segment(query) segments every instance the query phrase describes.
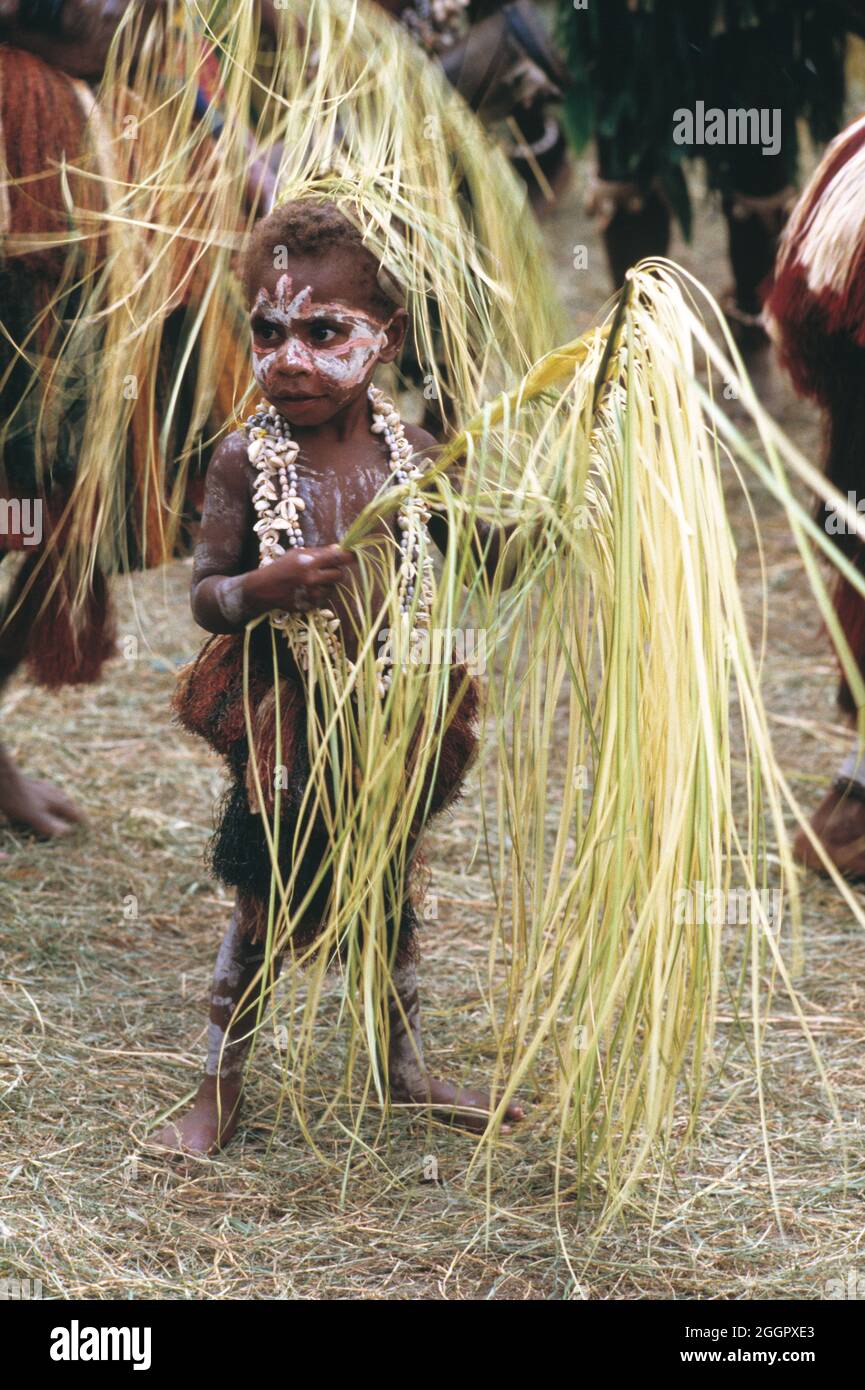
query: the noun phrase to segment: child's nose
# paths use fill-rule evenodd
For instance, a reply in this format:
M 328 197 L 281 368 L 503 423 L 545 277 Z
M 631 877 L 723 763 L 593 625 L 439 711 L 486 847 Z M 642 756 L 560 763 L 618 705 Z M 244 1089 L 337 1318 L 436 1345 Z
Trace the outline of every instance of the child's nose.
M 281 351 L 278 355 L 278 364 L 285 371 L 293 374 L 297 374 L 311 370 L 313 364 L 309 349 L 299 339 L 289 338 L 285 342 Z

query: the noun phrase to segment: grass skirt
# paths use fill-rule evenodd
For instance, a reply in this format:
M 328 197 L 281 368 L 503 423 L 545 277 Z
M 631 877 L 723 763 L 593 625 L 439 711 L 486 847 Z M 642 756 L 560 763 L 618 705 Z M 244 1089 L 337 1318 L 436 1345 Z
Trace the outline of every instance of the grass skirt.
M 225 759 L 232 782 L 221 803 L 209 853 L 210 868 L 222 883 L 237 890 L 240 905 L 251 936 L 261 939 L 265 931 L 271 887 L 272 862 L 264 830 L 248 740 L 243 691 L 244 634 L 212 636 L 192 663 L 182 670 L 173 701 L 174 713 L 184 728 L 201 737 Z M 283 674 L 279 682 L 282 782 L 280 801 L 280 871 L 284 882 L 293 881 L 292 903 L 299 903 L 311 888 L 329 849 L 328 833 L 320 810 L 302 809 L 310 775 L 307 695 L 299 677 Z M 450 674 L 451 703 L 455 710 L 443 734 L 432 789 L 420 799 L 429 808 L 424 821 L 411 826 L 410 859 L 425 824 L 457 799 L 477 749 L 478 683 L 461 665 L 453 665 Z M 275 710 L 276 702 L 269 631 L 261 627 L 254 632 L 250 646 L 248 682 L 250 715 L 254 738 L 255 764 L 268 815 L 273 816 L 276 766 Z M 328 909 L 332 878 L 325 872 L 292 939 L 297 948 L 315 940 Z M 398 927 L 401 949 L 408 948 L 417 919 L 407 883 L 403 882 L 388 918 L 388 928 Z M 302 815 L 313 819 L 308 840 L 298 860 L 293 855 L 294 831 Z
M 89 86 L 25 51 L 0 44 L 0 497 L 39 502 L 44 512 L 43 545 L 32 552 L 0 607 L 0 665 L 5 673 L 26 660 L 31 678 L 49 688 L 96 681 L 113 649 L 114 630 L 107 580 L 121 554 L 124 568 L 155 566 L 170 558 L 165 535 L 169 499 L 194 412 L 195 382 L 200 363 L 197 342 L 188 343 L 207 275 L 189 276 L 190 248 L 180 238 L 170 251 L 171 280 L 178 288 L 153 333 L 145 381 L 129 408 L 128 429 L 107 473 L 104 494 L 90 503 L 101 508 L 93 524 L 111 528 L 111 536 L 93 537 L 97 556 L 67 550 L 79 465 L 106 334 L 105 320 L 86 328 L 81 317 L 104 306 L 99 290 L 109 261 L 106 226 L 98 220 L 106 208 L 106 181 L 147 177 L 136 165 L 136 141 L 118 139 Z M 249 373 L 239 309 L 219 330 L 212 424 L 231 417 L 237 386 Z M 209 450 L 191 452 L 179 545 L 189 543 L 185 523 L 194 519 Z M 135 95 L 123 88 L 118 109 L 138 110 Z M 84 217 L 88 235 L 75 239 L 76 220 Z M 17 546 L 0 536 L 0 559 Z M 148 265 L 146 235 L 141 233 L 142 269 Z M 160 481 L 155 459 L 164 450 L 164 478 Z M 157 444 L 171 410 L 171 427 L 163 444 Z

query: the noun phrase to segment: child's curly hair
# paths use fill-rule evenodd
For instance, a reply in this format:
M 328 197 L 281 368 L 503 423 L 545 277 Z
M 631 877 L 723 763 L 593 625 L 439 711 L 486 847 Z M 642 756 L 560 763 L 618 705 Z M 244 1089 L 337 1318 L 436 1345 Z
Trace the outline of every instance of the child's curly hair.
M 356 253 L 359 269 L 358 288 L 371 307 L 387 316 L 394 310 L 394 301 L 380 286 L 378 276 L 381 267 L 375 256 L 364 244 L 361 234 L 332 202 L 305 200 L 293 200 L 279 205 L 255 224 L 246 242 L 240 266 L 241 281 L 247 300 L 251 303 L 260 285 L 260 267 L 265 261 L 273 265 L 278 251 L 311 257 L 325 256 L 331 249 L 344 248 Z

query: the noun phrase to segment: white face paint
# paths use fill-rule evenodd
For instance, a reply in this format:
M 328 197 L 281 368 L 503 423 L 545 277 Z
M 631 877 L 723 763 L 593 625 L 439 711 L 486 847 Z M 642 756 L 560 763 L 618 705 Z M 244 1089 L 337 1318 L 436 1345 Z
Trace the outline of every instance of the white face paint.
M 383 323 L 364 311 L 344 303 L 313 300 L 311 286 L 306 286 L 294 295 L 291 277 L 283 273 L 272 297 L 265 288 L 259 290 L 251 315 L 252 331 L 253 369 L 257 381 L 267 396 L 293 394 L 341 399 L 362 383 L 387 342 L 388 323 Z

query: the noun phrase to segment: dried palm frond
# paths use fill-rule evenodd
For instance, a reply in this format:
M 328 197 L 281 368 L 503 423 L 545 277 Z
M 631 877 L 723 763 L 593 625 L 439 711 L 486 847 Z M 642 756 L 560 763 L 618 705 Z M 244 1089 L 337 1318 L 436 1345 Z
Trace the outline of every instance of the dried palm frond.
M 552 347 L 562 334 L 542 242 L 525 190 L 504 155 L 435 65 L 421 52 L 408 34 L 376 5 L 355 0 L 289 0 L 283 11 L 283 37 L 266 72 L 260 70 L 257 96 L 259 145 L 282 144 L 278 176 L 279 202 L 299 196 L 332 201 L 359 227 L 388 277 L 411 300 L 414 347 L 428 398 L 438 398 L 446 421 L 462 418 Z
M 603 327 L 546 357 L 513 389 L 491 400 L 425 475 L 430 507 L 448 516 L 450 541 L 439 575 L 430 625 L 434 633 L 483 633 L 490 666 L 480 772 L 486 815 L 476 848 L 485 858 L 495 903 L 488 992 L 497 1058 L 492 1082 L 498 1103 L 476 1161 L 489 1154 L 509 1099 L 541 1069 L 546 1092 L 535 1131 L 550 1128 L 557 1153 L 576 1160 L 582 1185 L 601 1183 L 611 1212 L 625 1202 L 654 1147 L 673 1154 L 678 1120 L 693 1133 L 710 1064 L 718 999 L 731 994 L 751 1037 L 761 1097 L 761 1046 L 772 990 L 781 983 L 808 1034 L 792 983 L 796 962 L 781 949 L 781 918 L 797 923 L 799 899 L 784 818 L 800 812 L 773 755 L 760 689 L 760 659 L 746 626 L 722 481 L 723 465 L 754 473 L 781 501 L 827 622 L 833 614 L 813 553 L 832 549 L 790 490 L 787 470 L 827 497 L 833 491 L 782 436 L 757 404 L 728 334 L 724 356 L 691 303 L 700 288 L 666 261 L 638 268 Z M 288 975 L 286 1094 L 310 1139 L 309 1095 L 325 968 L 334 955 L 343 958 L 342 1014 L 350 1022 L 345 1093 L 330 1100 L 326 1114 L 350 1102 L 355 1126 L 367 1098 L 386 1094 L 387 1010 L 390 970 L 386 924 L 391 876 L 409 871 L 411 828 L 442 747 L 443 712 L 453 705 L 448 662 L 408 655 L 383 700 L 375 696 L 377 641 L 382 627 L 412 635 L 371 526 L 399 503 L 394 489 L 361 516 L 345 538 L 388 591 L 384 604 L 360 615 L 361 651 L 353 666 L 313 647 L 309 690 L 310 802 L 327 816 L 334 890 L 319 946 L 301 953 Z M 760 452 L 747 443 L 699 382 L 698 358 L 734 383 L 760 429 Z M 275 858 L 268 938 L 271 955 L 289 946 L 300 919 Z M 471 540 L 478 522 L 512 528 L 501 564 L 490 579 Z M 551 762 L 553 720 L 568 728 L 568 758 Z M 280 821 L 278 804 L 269 821 L 271 840 L 303 830 Z M 865 918 L 848 888 L 834 875 L 859 922 Z M 850 671 L 862 703 L 862 678 Z
M 251 220 L 247 198 L 250 158 L 257 151 L 279 164 L 283 197 L 298 189 L 334 199 L 358 220 L 397 281 L 415 298 L 415 350 L 427 397 L 438 396 L 443 417 L 463 416 L 554 343 L 554 316 L 540 244 L 521 184 L 440 72 L 379 7 L 342 0 L 292 1 L 281 8 L 283 32 L 275 51 L 260 48 L 256 8 L 199 0 L 168 5 L 165 19 L 142 34 L 133 10 L 121 27 L 97 92 L 32 59 L 47 84 L 78 112 L 70 133 L 49 128 L 45 152 L 0 183 L 0 210 L 33 209 L 30 187 L 48 188 L 58 215 L 39 213 L 5 228 L 7 266 L 13 269 L 51 252 L 40 281 L 39 310 L 26 334 L 4 325 L 13 365 L 32 374 L 21 395 L 32 403 L 26 420 L 12 411 L 3 436 L 23 429 L 33 454 L 32 485 L 55 498 L 53 590 L 63 577 L 82 609 L 95 572 L 161 562 L 176 545 L 191 466 L 199 466 L 218 430 L 232 424 L 249 384 L 244 309 L 232 263 Z M 205 112 L 199 92 L 215 61 L 220 83 Z M 363 197 L 346 171 L 367 170 Z
M 132 561 L 157 562 L 173 551 L 190 458 L 208 428 L 215 396 L 230 399 L 247 371 L 238 319 L 240 300 L 228 266 L 243 230 L 247 135 L 243 121 L 227 119 L 216 134 L 196 110 L 197 87 L 209 49 L 185 6 L 169 6 L 165 24 L 155 21 L 144 35 L 134 9 L 119 31 L 97 91 L 34 59 L 38 79 L 54 94 L 74 92 L 81 110 L 81 122 L 56 130 L 47 119 L 42 154 L 46 167 L 28 168 L 37 156 L 21 154 L 22 173 L 3 184 L 13 210 L 4 249 L 10 274 L 20 267 L 33 271 L 39 291 L 39 315 L 24 341 L 12 343 L 16 362 L 27 361 L 33 373 L 35 406 L 28 421 L 33 486 L 64 501 L 57 529 L 81 599 L 97 564 L 109 571 Z M 223 98 L 227 109 L 243 110 L 244 93 L 228 71 Z M 222 31 L 238 44 L 252 44 L 252 21 L 247 18 Z M 4 132 L 8 155 L 11 136 L 21 139 L 13 123 Z M 6 80 L 14 68 L 7 53 Z M 18 202 L 28 215 L 15 217 Z

